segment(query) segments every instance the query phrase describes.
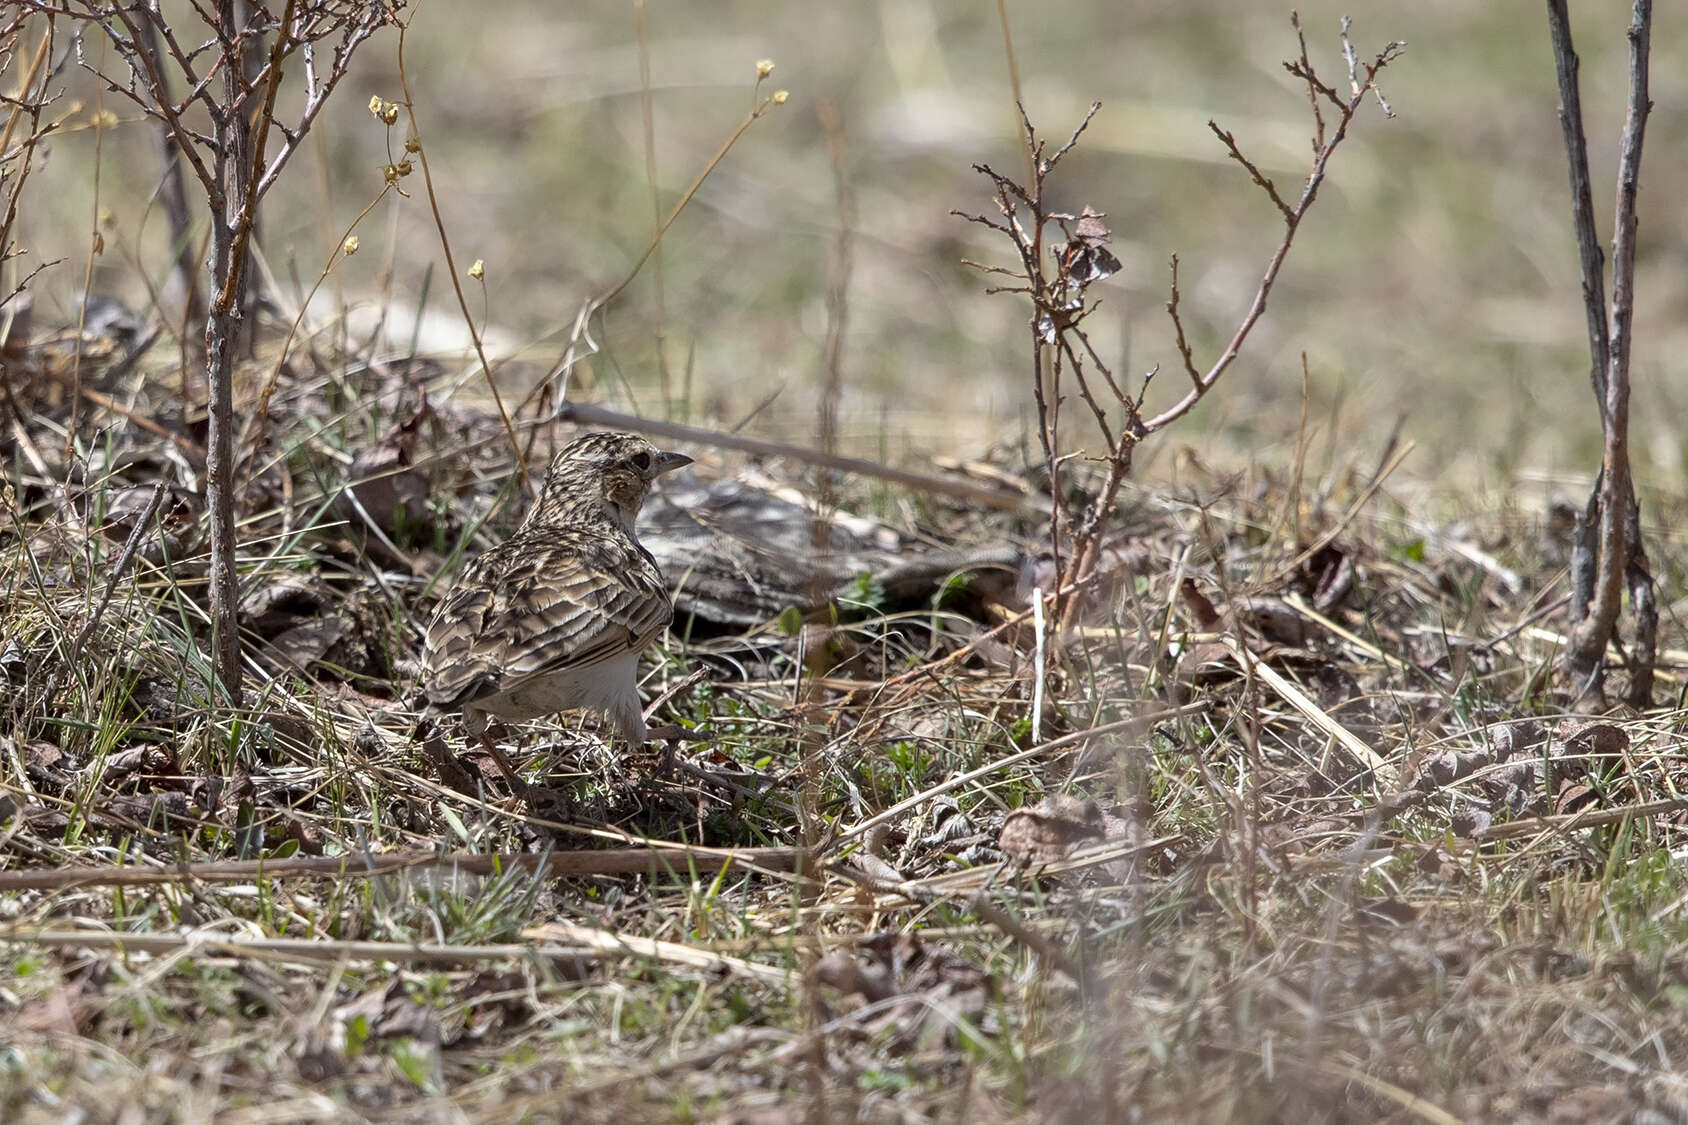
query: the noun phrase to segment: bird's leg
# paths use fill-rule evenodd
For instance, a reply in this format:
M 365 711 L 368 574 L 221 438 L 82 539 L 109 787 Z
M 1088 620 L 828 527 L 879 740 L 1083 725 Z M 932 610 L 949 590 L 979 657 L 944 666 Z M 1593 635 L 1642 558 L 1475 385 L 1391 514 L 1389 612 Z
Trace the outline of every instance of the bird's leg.
M 707 728 L 688 729 L 677 724 L 672 723 L 646 730 L 647 738 L 662 743 L 662 754 L 654 772 L 657 777 L 666 778 L 673 773 L 678 749 L 681 744 L 713 741 L 713 734 Z
M 662 752 L 654 771 L 654 776 L 666 780 L 673 774 L 676 758 L 676 750 L 675 743 L 668 739 L 661 740 Z
M 477 740 L 492 759 L 509 786 L 514 796 L 524 797 L 530 787 L 517 774 L 508 758 L 487 733 L 487 714 L 472 708 L 464 708 L 464 727 L 468 734 Z
M 493 741 L 484 729 L 474 731 L 475 736 L 492 759 L 514 794 L 518 796 L 524 796 L 529 788 L 528 784 L 520 778 L 507 756 Z

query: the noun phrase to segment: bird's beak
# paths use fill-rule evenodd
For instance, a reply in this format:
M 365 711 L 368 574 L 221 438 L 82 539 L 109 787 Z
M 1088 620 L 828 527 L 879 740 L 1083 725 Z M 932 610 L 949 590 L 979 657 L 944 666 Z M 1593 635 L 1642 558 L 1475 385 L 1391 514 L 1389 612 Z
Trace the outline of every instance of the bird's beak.
M 655 475 L 662 475 L 693 463 L 693 459 L 685 454 L 674 452 L 659 452 L 655 459 Z

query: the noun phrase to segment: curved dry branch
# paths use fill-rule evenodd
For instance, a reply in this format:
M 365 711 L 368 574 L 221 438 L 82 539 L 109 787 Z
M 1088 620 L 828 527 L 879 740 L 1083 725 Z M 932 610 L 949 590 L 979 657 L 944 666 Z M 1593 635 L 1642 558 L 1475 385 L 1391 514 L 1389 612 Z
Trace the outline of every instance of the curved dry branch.
M 1368 63 L 1355 71 L 1353 92 L 1345 99 L 1318 78 L 1307 58 L 1304 38 L 1299 61 L 1285 64 L 1290 71 L 1306 81 L 1315 116 L 1315 156 L 1299 197 L 1293 206 L 1288 206 L 1268 179 L 1240 152 L 1232 136 L 1210 121 L 1209 125 L 1228 148 L 1228 155 L 1244 167 L 1281 214 L 1285 224 L 1283 235 L 1269 258 L 1252 301 L 1222 353 L 1204 373 L 1197 375 L 1178 313 L 1176 275 L 1168 307 L 1177 333 L 1179 350 L 1192 377 L 1192 386 L 1177 403 L 1142 423 L 1145 433 L 1160 431 L 1190 412 L 1225 375 L 1267 307 L 1269 297 L 1301 224 L 1316 199 L 1332 157 L 1347 135 L 1347 129 L 1369 93 L 1376 89 L 1376 75 L 1398 56 L 1405 43 L 1391 42 Z M 1339 108 L 1333 131 L 1328 132 L 1317 104 L 1322 96 Z

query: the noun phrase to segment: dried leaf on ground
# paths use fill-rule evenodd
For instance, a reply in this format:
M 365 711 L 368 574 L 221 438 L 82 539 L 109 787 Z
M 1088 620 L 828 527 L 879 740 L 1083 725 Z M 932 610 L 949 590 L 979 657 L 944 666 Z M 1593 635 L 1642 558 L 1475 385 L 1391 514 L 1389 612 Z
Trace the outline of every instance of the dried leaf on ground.
M 1106 839 L 1108 827 L 1101 809 L 1095 802 L 1066 795 L 1053 795 L 1029 808 L 1022 808 L 1009 813 L 999 834 L 998 845 L 1004 855 L 1015 862 L 1033 866 L 1054 863 L 1067 858 L 1075 848 Z

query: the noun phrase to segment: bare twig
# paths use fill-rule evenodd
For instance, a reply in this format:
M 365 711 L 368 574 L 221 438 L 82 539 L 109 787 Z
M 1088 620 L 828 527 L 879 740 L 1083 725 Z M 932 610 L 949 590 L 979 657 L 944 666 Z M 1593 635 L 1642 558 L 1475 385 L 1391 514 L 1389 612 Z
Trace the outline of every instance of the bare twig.
M 73 664 L 77 661 L 84 646 L 106 611 L 117 585 L 132 563 L 140 545 L 144 541 L 167 488 L 166 481 L 160 480 L 155 485 L 146 505 L 138 517 L 117 559 L 112 566 L 100 601 L 71 645 L 68 659 Z
M 1207 124 L 1209 128 L 1224 144 L 1230 157 L 1248 171 L 1254 183 L 1263 190 L 1279 210 L 1287 222 L 1293 223 L 1297 220 L 1297 216 L 1279 194 L 1273 181 L 1264 175 L 1257 165 L 1244 155 L 1238 146 L 1233 134 L 1220 127 L 1216 121 L 1210 119 Z
M 430 209 L 445 259 L 449 278 L 485 380 L 500 416 L 523 487 L 532 492 L 532 486 L 515 432 L 510 411 L 506 408 L 485 352 L 482 336 L 469 309 L 438 202 L 427 154 L 415 113 L 415 104 L 404 60 L 405 35 L 408 29 L 407 23 L 399 22 L 397 50 L 398 72 L 404 95 L 404 106 L 411 128 L 411 140 L 421 168 Z
M 1165 428 L 1189 412 L 1223 377 L 1267 307 L 1269 296 L 1303 219 L 1317 198 L 1331 158 L 1346 137 L 1347 128 L 1363 102 L 1365 94 L 1375 87 L 1377 74 L 1396 58 L 1405 44 L 1392 41 L 1360 70 L 1361 88 L 1345 100 L 1319 80 L 1307 57 L 1303 38 L 1301 59 L 1285 66 L 1308 84 L 1310 93 L 1331 100 L 1338 108 L 1337 120 L 1330 132 L 1317 110 L 1317 97 L 1313 97 L 1316 123 L 1314 161 L 1296 203 L 1284 212 L 1275 192 L 1268 193 L 1284 215 L 1285 232 L 1269 258 L 1255 295 L 1225 348 L 1205 373 L 1195 380 L 1194 386 L 1174 405 L 1143 422 L 1144 432 L 1153 433 Z
M 158 197 L 169 226 L 173 255 L 173 267 L 182 296 L 182 326 L 202 321 L 205 313 L 194 249 L 192 224 L 180 158 L 180 144 L 167 123 L 157 119 L 152 125 L 159 158 L 160 174 Z M 155 70 L 163 72 L 163 56 L 157 22 L 150 19 L 143 22 L 137 38 L 137 47 L 148 55 Z M 184 328 L 180 335 L 184 343 L 190 335 Z
M 556 402 L 566 403 L 568 378 L 574 366 L 586 355 L 595 353 L 597 349 L 589 334 L 592 319 L 626 290 L 659 247 L 664 236 L 709 177 L 754 123 L 788 99 L 784 90 L 765 95 L 761 94 L 762 84 L 767 75 L 759 69 L 751 110 L 722 144 L 656 228 L 642 253 L 628 272 L 617 284 L 584 302 L 576 317 L 568 342 L 561 357 L 522 405 L 535 395 L 549 394 L 556 387 Z M 583 340 L 589 350 L 581 351 Z
M 32 170 L 37 146 L 57 127 L 55 122 L 42 127 L 41 115 L 52 100 L 48 85 L 55 24 L 48 20 L 26 71 L 21 77 L 4 124 L 0 129 L 0 182 L 4 182 L 4 195 L 0 199 L 0 267 L 21 253 L 13 246 L 12 239 L 24 187 Z M 44 267 L 45 263 L 30 271 L 9 290 L 0 290 L 0 310 L 25 290 L 29 281 Z M 12 41 L 21 43 L 24 21 L 22 15 L 4 30 Z M 24 138 L 14 147 L 13 141 L 19 122 L 27 122 Z
M 1590 377 L 1598 405 L 1604 413 L 1606 370 L 1609 354 L 1609 342 L 1604 277 L 1604 256 L 1595 224 L 1586 141 L 1582 117 L 1578 77 L 1580 62 L 1572 44 L 1566 0 L 1548 0 L 1547 7 L 1561 101 L 1559 115 L 1564 137 L 1572 198 L 1574 230 L 1578 247 L 1591 362 Z

